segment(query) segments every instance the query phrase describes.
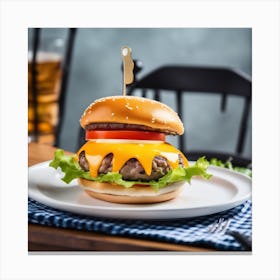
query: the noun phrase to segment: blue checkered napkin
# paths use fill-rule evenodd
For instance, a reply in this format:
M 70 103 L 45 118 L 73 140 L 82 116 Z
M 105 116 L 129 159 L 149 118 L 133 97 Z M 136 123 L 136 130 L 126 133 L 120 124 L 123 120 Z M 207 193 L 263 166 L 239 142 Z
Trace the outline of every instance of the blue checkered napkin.
M 242 246 L 231 235 L 215 233 L 217 234 L 209 233 L 209 228 L 220 218 L 231 220 L 228 230 L 237 231 L 251 237 L 252 231 L 252 216 L 251 214 L 252 204 L 250 200 L 239 206 L 227 211 L 207 216 L 190 219 L 186 219 L 161 221 L 121 220 L 84 216 L 54 209 L 33 200 L 29 198 L 28 203 L 28 219 L 30 223 L 66 228 L 97 232 L 106 234 L 139 238 L 179 244 L 211 247 L 220 250 L 244 250 Z

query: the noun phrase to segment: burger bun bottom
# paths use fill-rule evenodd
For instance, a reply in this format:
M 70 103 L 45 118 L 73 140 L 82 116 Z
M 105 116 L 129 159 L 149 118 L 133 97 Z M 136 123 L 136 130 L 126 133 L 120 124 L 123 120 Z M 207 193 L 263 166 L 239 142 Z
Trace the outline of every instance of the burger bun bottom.
M 157 203 L 167 201 L 173 199 L 178 196 L 185 186 L 185 182 L 179 182 L 171 184 L 163 188 L 156 192 L 151 186 L 135 186 L 128 188 L 115 184 L 107 183 L 101 183 L 79 178 L 78 181 L 79 185 L 83 188 L 86 193 L 92 197 L 97 199 L 113 203 L 128 204 L 136 204 Z

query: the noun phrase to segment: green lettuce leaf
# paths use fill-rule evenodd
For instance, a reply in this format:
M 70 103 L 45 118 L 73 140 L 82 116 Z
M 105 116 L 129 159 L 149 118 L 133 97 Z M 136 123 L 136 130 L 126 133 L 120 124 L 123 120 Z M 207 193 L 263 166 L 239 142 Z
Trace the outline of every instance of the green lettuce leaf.
M 81 169 L 77 161 L 75 161 L 74 156 L 64 155 L 64 151 L 60 149 L 56 149 L 55 155 L 54 159 L 50 162 L 49 166 L 50 166 L 56 169 L 60 167 L 62 171 L 65 175 L 62 179 L 64 182 L 69 183 L 74 179 L 81 177 L 84 175 L 85 171 Z M 89 172 L 87 172 L 88 174 L 89 176 Z
M 210 161 L 210 165 L 212 165 L 222 167 L 239 172 L 244 174 L 250 177 L 252 177 L 252 169 L 244 167 L 233 166 L 231 161 L 229 160 L 228 159 L 225 163 L 220 160 L 216 158 L 211 158 Z
M 169 171 L 167 174 L 156 181 L 154 180 L 148 182 L 136 181 L 127 181 L 122 179 L 122 175 L 117 172 L 109 172 L 106 174 L 101 174 L 96 177 L 92 177 L 89 171 L 85 171 L 81 168 L 76 160 L 75 160 L 73 155 L 65 155 L 63 150 L 60 149 L 56 150 L 54 159 L 48 164 L 55 169 L 60 168 L 64 174 L 63 181 L 69 183 L 74 179 L 79 178 L 83 178 L 89 180 L 100 182 L 116 183 L 117 184 L 129 188 L 136 184 L 149 185 L 153 187 L 155 191 L 172 183 L 183 181 L 190 183 L 192 176 L 200 176 L 205 179 L 209 179 L 212 175 L 207 173 L 207 169 L 210 163 L 203 157 L 198 159 L 196 163 L 192 166 L 185 168 L 179 167 L 175 169 Z

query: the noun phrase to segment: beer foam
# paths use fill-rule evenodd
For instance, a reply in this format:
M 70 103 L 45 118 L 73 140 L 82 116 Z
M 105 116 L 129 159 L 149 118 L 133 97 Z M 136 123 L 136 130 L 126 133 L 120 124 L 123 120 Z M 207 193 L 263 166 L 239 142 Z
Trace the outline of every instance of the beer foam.
M 53 52 L 38 51 L 36 57 L 36 61 L 40 63 L 45 62 L 50 62 L 50 61 L 54 62 L 61 61 L 62 59 L 61 55 L 58 54 Z M 28 51 L 28 61 L 29 63 L 32 62 L 32 51 Z

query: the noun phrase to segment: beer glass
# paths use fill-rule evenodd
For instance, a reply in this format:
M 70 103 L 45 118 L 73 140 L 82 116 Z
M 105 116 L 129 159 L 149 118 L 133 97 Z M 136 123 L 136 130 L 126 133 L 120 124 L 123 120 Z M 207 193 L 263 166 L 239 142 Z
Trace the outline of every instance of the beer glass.
M 59 104 L 58 104 L 60 92 L 62 73 L 62 55 L 64 47 L 64 40 L 61 38 L 55 38 L 49 37 L 43 41 L 41 38 L 36 54 L 35 72 L 32 68 L 32 64 L 33 52 L 32 47 L 29 47 L 28 54 L 28 130 L 29 142 L 35 139 L 35 126 L 36 124 L 36 137 L 38 142 L 52 145 L 54 144 L 56 127 L 58 122 L 59 108 Z M 35 91 L 32 82 L 34 73 L 36 76 Z

